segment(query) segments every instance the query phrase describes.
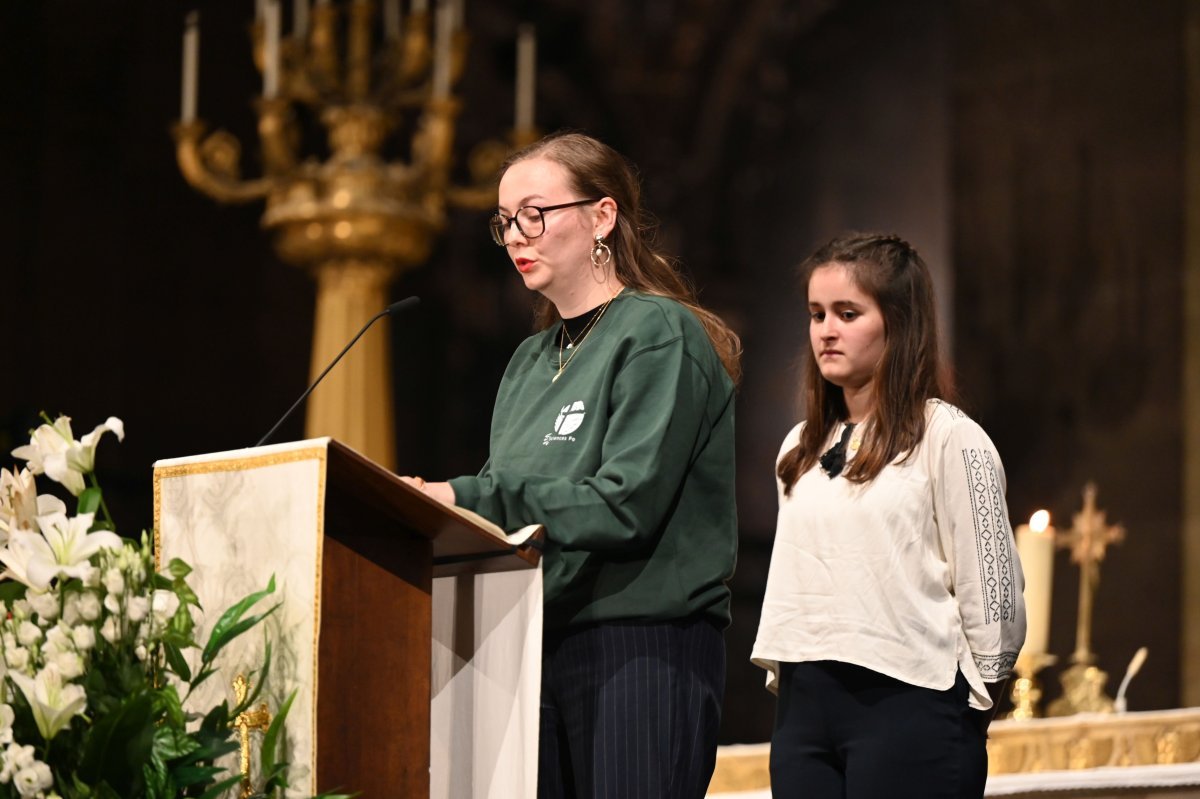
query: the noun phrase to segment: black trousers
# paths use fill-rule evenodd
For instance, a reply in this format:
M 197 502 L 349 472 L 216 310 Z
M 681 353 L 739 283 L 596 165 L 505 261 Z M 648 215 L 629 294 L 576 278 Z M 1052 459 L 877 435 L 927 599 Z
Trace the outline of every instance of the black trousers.
M 538 796 L 542 799 L 640 799 L 703 799 L 714 769 L 721 704 L 724 690 L 726 657 L 722 632 L 704 619 L 659 623 L 606 623 L 553 636 L 548 634 L 543 646 Z
M 980 713 L 968 707 L 968 685 L 960 671 L 953 687 L 945 691 L 917 687 L 858 666 L 830 660 L 780 665 L 779 701 L 770 754 L 772 796 L 779 799 L 977 799 L 983 796 L 987 770 L 986 738 L 979 723 Z

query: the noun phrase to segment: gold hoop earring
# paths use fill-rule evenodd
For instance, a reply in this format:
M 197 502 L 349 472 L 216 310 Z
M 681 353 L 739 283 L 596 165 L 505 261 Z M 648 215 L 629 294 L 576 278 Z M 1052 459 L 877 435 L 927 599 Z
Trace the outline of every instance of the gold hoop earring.
M 612 261 L 612 252 L 608 245 L 604 242 L 602 236 L 595 235 L 595 243 L 590 254 L 590 258 L 594 267 L 599 268 L 606 266 Z

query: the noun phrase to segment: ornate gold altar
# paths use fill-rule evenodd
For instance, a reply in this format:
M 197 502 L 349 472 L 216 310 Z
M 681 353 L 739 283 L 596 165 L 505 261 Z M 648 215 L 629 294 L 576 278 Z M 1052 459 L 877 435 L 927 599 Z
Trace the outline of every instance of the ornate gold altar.
M 1068 717 L 1019 721 L 997 721 L 991 726 L 988 745 L 989 763 L 988 796 L 1060 796 L 1071 790 L 1070 796 L 1108 796 L 1136 789 L 1138 796 L 1154 796 L 1156 791 L 1169 791 L 1174 798 L 1191 786 L 1200 797 L 1200 708 L 1118 714 L 1080 714 Z M 708 796 L 715 797 L 742 792 L 745 799 L 769 796 L 769 744 L 721 747 Z
M 1025 722 L 1000 720 L 992 725 L 989 740 L 989 775 L 1118 767 L 1200 763 L 1200 708 L 1119 714 L 1084 714 Z

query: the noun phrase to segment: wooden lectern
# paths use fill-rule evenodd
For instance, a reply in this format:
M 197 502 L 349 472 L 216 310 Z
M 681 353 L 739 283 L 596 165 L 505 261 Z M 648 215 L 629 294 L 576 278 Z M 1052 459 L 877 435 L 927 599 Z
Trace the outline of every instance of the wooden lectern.
M 293 767 L 290 797 L 337 788 L 360 792 L 365 799 L 430 796 L 431 658 L 435 577 L 538 571 L 540 532 L 523 546 L 514 546 L 500 533 L 443 506 L 354 451 L 329 438 L 155 463 L 154 485 L 157 550 L 163 563 L 180 556 L 195 568 L 193 583 L 211 622 L 219 612 L 275 575 L 283 605 L 270 621 L 273 656 L 265 696 L 272 712 L 292 690 L 299 690 L 288 719 L 286 744 Z M 222 683 L 261 665 L 263 641 L 247 641 L 247 648 L 222 665 Z M 540 573 L 536 581 L 536 647 L 524 649 L 510 673 L 540 667 Z M 453 796 L 495 795 L 494 790 L 460 784 Z M 212 684 L 198 702 L 218 702 L 228 685 Z M 472 645 L 460 643 L 461 661 L 470 661 Z M 465 636 L 478 635 L 478 625 L 467 621 Z M 524 720 L 512 724 L 523 730 L 531 726 Z M 464 665 L 457 660 L 450 670 L 457 673 Z M 463 730 L 462 722 L 442 728 Z

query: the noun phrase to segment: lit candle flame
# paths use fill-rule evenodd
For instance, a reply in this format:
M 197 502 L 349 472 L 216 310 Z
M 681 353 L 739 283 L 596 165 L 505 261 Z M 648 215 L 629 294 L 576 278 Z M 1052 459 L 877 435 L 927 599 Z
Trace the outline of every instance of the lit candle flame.
M 1029 526 L 1034 533 L 1043 533 L 1049 525 L 1050 521 L 1050 515 L 1048 511 L 1044 510 L 1038 510 L 1030 517 Z

